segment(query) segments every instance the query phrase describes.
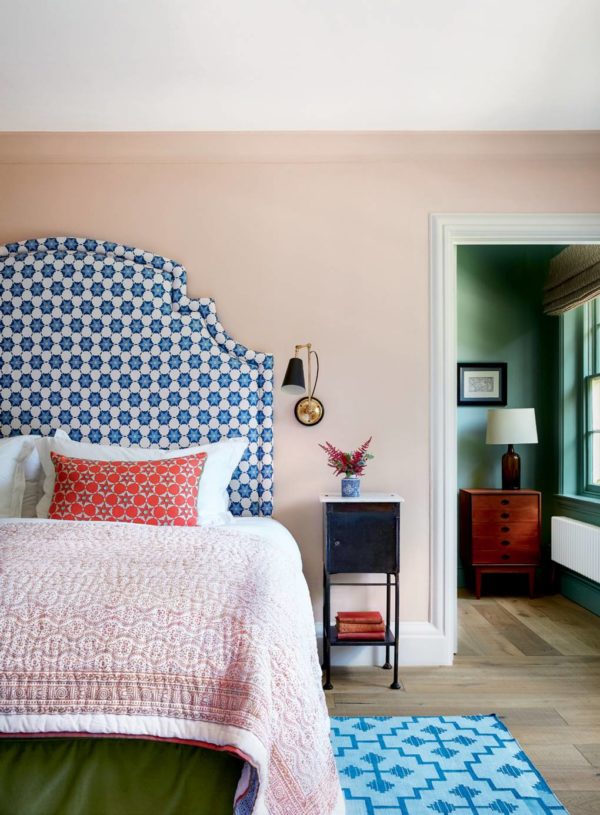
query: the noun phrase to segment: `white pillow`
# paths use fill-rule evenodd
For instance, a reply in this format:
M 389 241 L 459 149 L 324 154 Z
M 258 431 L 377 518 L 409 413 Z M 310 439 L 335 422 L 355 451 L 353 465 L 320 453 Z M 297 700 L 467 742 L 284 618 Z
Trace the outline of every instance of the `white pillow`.
M 37 518 L 37 505 L 40 500 L 42 492 L 42 480 L 26 480 L 21 508 L 20 517 L 25 518 Z
M 40 450 L 45 450 L 47 443 L 47 437 L 35 435 L 29 435 L 26 438 L 29 443 L 33 445 L 32 451 L 28 458 L 23 462 L 23 466 L 25 479 L 25 487 L 20 515 L 24 518 L 35 518 L 37 505 L 43 493 L 44 472 L 41 465 Z
M 42 497 L 37 506 L 37 517 L 47 517 L 54 488 L 55 474 L 50 455 L 50 451 L 74 458 L 105 461 L 137 461 L 162 460 L 205 452 L 207 459 L 201 479 L 197 505 L 198 511 L 198 525 L 214 525 L 227 523 L 232 517 L 228 510 L 229 500 L 227 489 L 234 471 L 238 465 L 247 446 L 249 439 L 240 437 L 224 440 L 216 443 L 195 446 L 177 450 L 166 450 L 154 448 L 125 447 L 74 441 L 62 430 L 57 430 L 56 435 L 48 440 L 48 445 L 44 448 L 40 447 L 41 464 L 45 474 Z
M 24 463 L 34 450 L 34 446 L 29 442 L 25 436 L 17 436 L 0 440 L 0 517 L 9 517 L 13 518 L 20 517 L 25 485 Z

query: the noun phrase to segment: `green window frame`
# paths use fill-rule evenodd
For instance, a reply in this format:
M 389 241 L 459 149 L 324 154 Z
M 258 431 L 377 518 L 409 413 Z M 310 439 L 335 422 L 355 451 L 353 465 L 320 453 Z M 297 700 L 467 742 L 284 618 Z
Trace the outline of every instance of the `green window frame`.
M 562 315 L 560 325 L 560 437 L 560 477 L 559 494 L 592 501 L 597 507 L 600 518 L 600 297 Z
M 581 480 L 582 494 L 600 498 L 600 302 L 598 297 L 581 307 L 583 311 L 582 327 L 583 331 L 582 356 L 582 392 L 580 403 L 582 413 L 583 443 L 581 458 L 582 465 Z

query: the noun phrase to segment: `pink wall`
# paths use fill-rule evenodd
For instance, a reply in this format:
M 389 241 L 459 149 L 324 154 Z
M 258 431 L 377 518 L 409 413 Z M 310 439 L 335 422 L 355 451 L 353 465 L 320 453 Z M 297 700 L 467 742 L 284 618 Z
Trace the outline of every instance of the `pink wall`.
M 44 235 L 76 234 L 120 241 L 175 258 L 188 267 L 190 296 L 214 296 L 223 325 L 243 344 L 275 353 L 278 383 L 295 343 L 311 341 L 320 354 L 323 369 L 318 392 L 326 407 L 326 418 L 317 428 L 303 429 L 292 417 L 293 398 L 276 393 L 275 455 L 276 515 L 298 538 L 318 620 L 321 600 L 321 541 L 319 492 L 338 489 L 316 444 L 326 439 L 347 448 L 372 435 L 375 460 L 370 463 L 363 489 L 397 491 L 404 496 L 401 617 L 405 620 L 427 620 L 429 601 L 428 267 L 428 215 L 433 212 L 600 212 L 600 134 L 123 134 L 0 134 L 0 242 Z

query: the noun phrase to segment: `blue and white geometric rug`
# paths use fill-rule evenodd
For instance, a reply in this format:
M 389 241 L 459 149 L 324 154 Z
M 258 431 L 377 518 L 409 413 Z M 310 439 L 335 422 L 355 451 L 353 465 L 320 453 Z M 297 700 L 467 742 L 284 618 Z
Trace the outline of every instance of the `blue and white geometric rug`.
M 493 715 L 477 716 L 411 717 L 331 717 L 331 735 L 335 757 L 346 802 L 346 815 L 471 815 L 568 815 L 540 774 L 504 725 Z

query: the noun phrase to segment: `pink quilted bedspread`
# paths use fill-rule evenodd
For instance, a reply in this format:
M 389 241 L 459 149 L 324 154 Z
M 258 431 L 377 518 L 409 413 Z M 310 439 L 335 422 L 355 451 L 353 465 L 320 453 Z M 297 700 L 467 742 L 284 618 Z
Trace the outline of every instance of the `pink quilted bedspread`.
M 248 767 L 238 788 L 238 810 L 275 815 L 331 815 L 337 808 L 339 785 L 328 736 L 329 722 L 321 687 L 311 608 L 297 550 L 291 539 L 272 540 L 235 527 L 179 528 L 108 523 L 50 522 L 1 522 L 0 527 L 0 732 L 125 734 L 168 739 L 182 738 L 232 748 L 247 758 Z

